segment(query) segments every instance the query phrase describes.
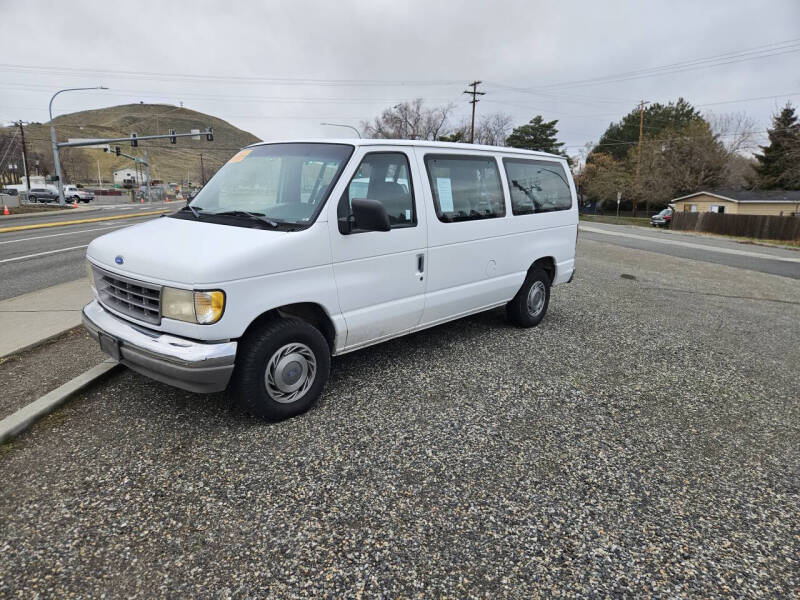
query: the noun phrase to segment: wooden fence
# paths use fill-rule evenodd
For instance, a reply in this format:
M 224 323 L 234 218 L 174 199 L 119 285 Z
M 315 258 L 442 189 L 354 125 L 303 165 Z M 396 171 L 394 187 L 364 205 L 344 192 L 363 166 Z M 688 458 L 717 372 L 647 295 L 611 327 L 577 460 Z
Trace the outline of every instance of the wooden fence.
M 674 212 L 670 228 L 676 230 L 691 230 L 726 235 L 778 240 L 800 241 L 800 216 L 781 216 L 722 214 L 707 212 Z

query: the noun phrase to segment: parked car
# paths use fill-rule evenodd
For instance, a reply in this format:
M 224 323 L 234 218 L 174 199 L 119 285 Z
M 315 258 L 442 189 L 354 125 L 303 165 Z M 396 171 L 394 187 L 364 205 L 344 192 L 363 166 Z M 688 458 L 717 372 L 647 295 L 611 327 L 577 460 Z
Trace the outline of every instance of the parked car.
M 87 248 L 88 270 L 95 298 L 83 309 L 83 321 L 104 352 L 145 376 L 194 392 L 215 392 L 227 388 L 251 413 L 272 420 L 291 417 L 309 408 L 324 390 L 332 357 L 489 309 L 504 307 L 509 320 L 521 327 L 534 327 L 546 316 L 551 286 L 572 281 L 579 222 L 574 183 L 564 157 L 513 148 L 398 140 L 361 140 L 352 142 L 263 143 L 243 149 L 201 189 L 193 201 L 171 215 L 96 238 Z
M 669 227 L 672 217 L 674 211 L 670 208 L 666 208 L 661 211 L 655 215 L 651 216 L 651 225 L 655 227 Z
M 59 197 L 59 193 L 47 188 L 32 188 L 27 194 L 27 201 L 32 203 L 39 202 L 45 203 L 52 201 L 58 201 Z
M 94 193 L 74 185 L 66 185 L 64 188 L 64 195 L 67 200 L 72 201 L 87 203 L 94 199 Z

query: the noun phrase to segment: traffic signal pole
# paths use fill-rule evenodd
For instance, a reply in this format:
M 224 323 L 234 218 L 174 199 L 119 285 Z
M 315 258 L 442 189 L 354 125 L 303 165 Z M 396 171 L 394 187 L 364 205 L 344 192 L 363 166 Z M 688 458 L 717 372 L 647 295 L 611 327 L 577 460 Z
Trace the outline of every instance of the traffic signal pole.
M 144 149 L 144 159 L 145 173 L 147 194 L 148 202 L 152 202 L 151 193 L 150 172 L 150 168 L 147 155 L 147 151 Z
M 205 135 L 207 141 L 213 141 L 213 128 L 206 128 L 203 132 L 175 133 L 173 129 L 167 134 L 162 134 L 142 136 L 133 133 L 128 137 L 85 140 L 74 142 L 57 142 L 54 128 L 51 124 L 51 136 L 53 145 L 55 165 L 59 180 L 58 186 L 59 190 L 60 203 L 64 203 L 62 184 L 62 178 L 58 153 L 59 148 L 95 146 L 114 143 L 129 142 L 132 147 L 137 147 L 140 141 L 163 139 L 168 139 L 174 144 L 177 138 L 182 137 Z M 146 168 L 146 179 L 148 202 L 151 199 L 150 172 L 146 149 L 144 153 L 144 160 L 120 152 L 118 146 L 114 151 L 117 156 L 121 155 L 131 159 L 138 163 L 143 162 Z M 110 151 L 109 147 L 106 151 Z
M 131 142 L 132 146 L 136 147 L 139 141 L 185 137 L 202 135 L 206 135 L 207 141 L 213 141 L 213 129 L 208 128 L 204 131 L 199 133 L 182 133 L 155 135 L 139 136 L 133 133 L 130 137 L 116 138 L 96 139 L 72 142 L 63 142 L 59 143 L 55 142 L 55 135 L 53 132 L 54 143 L 58 148 L 94 146 L 98 145 L 116 143 Z

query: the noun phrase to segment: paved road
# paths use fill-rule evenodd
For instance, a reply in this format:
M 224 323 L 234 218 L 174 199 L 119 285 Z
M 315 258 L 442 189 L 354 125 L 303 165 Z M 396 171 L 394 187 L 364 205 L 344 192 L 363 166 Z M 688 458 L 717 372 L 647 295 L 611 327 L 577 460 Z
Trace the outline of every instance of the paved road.
M 800 282 L 795 279 L 595 242 L 580 236 L 577 280 L 555 289 L 547 316 L 539 328 L 524 331 L 506 325 L 501 310 L 482 314 L 335 359 L 323 402 L 296 419 L 269 425 L 246 416 L 223 395 L 202 396 L 178 391 L 123 370 L 53 414 L 0 452 L 0 596 L 23 597 L 397 598 L 678 597 L 791 597 L 800 587 L 797 524 L 800 520 L 798 365 L 800 361 Z M 14 367 L 0 364 L 0 385 Z M 81 341 L 72 339 L 69 348 L 82 353 Z
M 86 247 L 94 238 L 109 232 L 157 217 L 142 217 L 27 230 L 15 232 L 0 233 L 0 300 L 81 278 L 85 275 L 84 259 Z M 52 221 L 50 217 L 29 222 L 26 218 L 24 224 Z M 132 214 L 118 211 L 103 212 L 102 216 L 117 214 Z M 81 213 L 84 218 L 94 218 L 98 213 Z M 14 225 L 23 224 L 21 219 L 15 221 Z
M 22 216 L 15 216 L 11 219 L 0 217 L 0 228 L 23 226 L 47 223 L 88 219 L 130 214 L 137 212 L 149 212 L 154 210 L 167 209 L 177 210 L 182 204 L 173 202 L 165 205 L 160 203 L 98 206 L 91 206 L 80 205 L 80 210 L 52 211 Z
M 639 250 L 645 250 L 693 260 L 715 263 L 793 278 L 800 279 L 800 251 L 743 243 L 725 239 L 686 233 L 672 232 L 667 230 L 590 222 L 581 222 L 581 237 L 588 239 Z

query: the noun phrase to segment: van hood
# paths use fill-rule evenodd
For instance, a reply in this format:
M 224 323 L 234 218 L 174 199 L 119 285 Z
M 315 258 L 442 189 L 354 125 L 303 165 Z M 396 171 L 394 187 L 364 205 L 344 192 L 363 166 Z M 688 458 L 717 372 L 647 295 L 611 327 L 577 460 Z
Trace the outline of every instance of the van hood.
M 100 266 L 121 274 L 126 274 L 148 281 L 185 284 L 191 286 L 235 280 L 284 270 L 287 266 L 280 264 L 284 241 L 287 235 L 300 236 L 307 231 L 291 233 L 163 217 L 145 222 L 104 235 L 92 241 L 87 250 L 87 257 Z

